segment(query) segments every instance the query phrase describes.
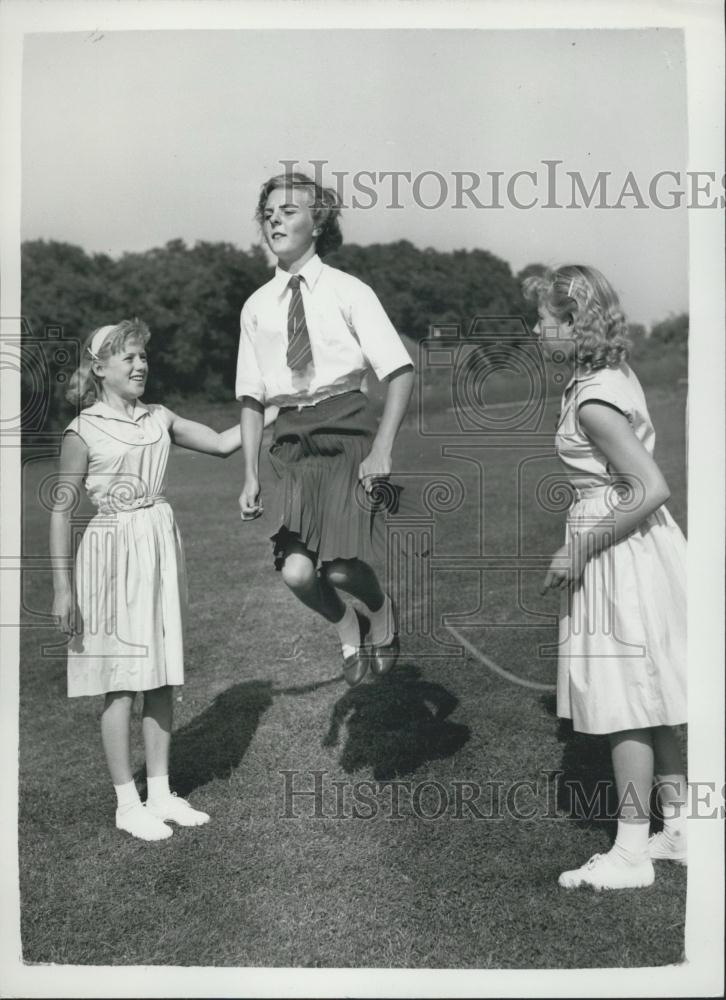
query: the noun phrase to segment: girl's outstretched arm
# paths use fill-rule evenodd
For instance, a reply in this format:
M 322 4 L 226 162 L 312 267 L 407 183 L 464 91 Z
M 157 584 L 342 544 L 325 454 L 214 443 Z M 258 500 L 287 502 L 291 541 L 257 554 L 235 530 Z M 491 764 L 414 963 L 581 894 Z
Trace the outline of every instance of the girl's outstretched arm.
M 262 513 L 260 498 L 259 471 L 259 456 L 265 419 L 264 407 L 255 399 L 246 395 L 242 401 L 240 421 L 240 429 L 244 459 L 244 482 L 239 501 L 242 520 L 253 519 Z
M 622 539 L 633 531 L 649 516 L 669 499 L 670 493 L 667 483 L 654 460 L 635 435 L 626 417 L 612 406 L 592 400 L 583 403 L 579 411 L 580 424 L 590 440 L 601 451 L 615 475 L 613 485 L 621 483 L 629 495 L 627 501 L 619 506 L 614 496 L 611 514 L 596 524 L 588 526 L 586 530 L 573 536 L 570 545 L 564 546 L 556 552 L 545 578 L 541 592 L 554 588 L 562 588 L 580 579 L 588 558 Z
M 392 453 L 393 446 L 412 394 L 414 376 L 413 367 L 407 365 L 393 372 L 388 378 L 389 383 L 381 421 L 369 454 L 360 464 L 358 475 L 368 493 L 372 491 L 375 479 L 389 475 L 391 471 Z
M 238 450 L 241 446 L 240 428 L 237 424 L 222 432 L 217 432 L 204 424 L 183 418 L 164 407 L 169 422 L 168 429 L 174 443 L 181 447 L 219 457 L 226 457 Z
M 88 451 L 85 442 L 74 432 L 64 434 L 61 449 L 58 480 L 54 492 L 55 499 L 50 519 L 50 550 L 54 593 L 52 611 L 57 620 L 58 627 L 63 634 L 71 635 L 79 630 L 74 613 L 75 604 L 72 579 L 73 559 L 71 549 L 70 516 L 79 503 L 83 482 L 88 466 Z

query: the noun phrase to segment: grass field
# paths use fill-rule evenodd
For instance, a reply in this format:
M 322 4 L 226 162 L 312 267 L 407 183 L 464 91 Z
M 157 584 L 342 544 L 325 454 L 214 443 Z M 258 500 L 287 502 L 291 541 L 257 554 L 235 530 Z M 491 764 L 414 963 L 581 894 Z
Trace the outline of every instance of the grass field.
M 460 507 L 438 515 L 428 557 L 441 562 L 434 576 L 430 634 L 422 634 L 427 592 L 419 591 L 403 623 L 404 648 L 399 668 L 383 681 L 348 690 L 341 678 L 333 631 L 296 603 L 272 569 L 266 519 L 242 525 L 237 516 L 240 458 L 222 462 L 176 450 L 171 458 L 168 489 L 186 544 L 191 600 L 184 689 L 177 692 L 172 778 L 177 790 L 213 816 L 206 829 L 178 829 L 168 842 L 146 845 L 117 832 L 113 824 L 114 799 L 99 746 L 100 699 L 66 699 L 64 659 L 41 654 L 41 645 L 55 642 L 53 630 L 33 626 L 32 613 L 50 608 L 50 578 L 46 570 L 25 573 L 21 662 L 19 819 L 23 957 L 33 963 L 309 967 L 549 968 L 652 966 L 682 959 L 686 871 L 667 865 L 658 868 L 656 884 L 648 890 L 609 894 L 569 893 L 557 887 L 557 874 L 609 846 L 613 823 L 576 818 L 561 792 L 565 778 L 589 788 L 610 775 L 606 740 L 577 736 L 554 715 L 554 660 L 539 657 L 539 645 L 554 642 L 555 599 L 537 595 L 542 571 L 533 565 L 560 545 L 565 514 L 539 509 L 533 500 L 535 482 L 556 468 L 549 437 L 520 449 L 503 444 L 480 451 L 484 496 L 479 496 L 476 464 L 440 452 L 453 438 L 421 437 L 413 414 L 400 434 L 396 454 L 413 492 L 435 473 L 455 474 L 465 489 Z M 658 437 L 657 457 L 673 491 L 669 509 L 685 528 L 684 391 L 663 389 L 648 393 Z M 519 818 L 506 809 L 481 820 L 455 804 L 462 781 L 507 791 L 519 780 L 537 783 L 544 771 L 562 771 L 560 793 L 544 787 L 527 790 L 520 800 L 537 818 Z M 25 463 L 25 555 L 46 554 L 47 515 L 36 499 L 39 483 L 54 467 L 47 459 Z M 323 791 L 316 804 L 311 797 L 294 799 L 295 816 L 286 816 L 284 772 L 294 772 L 295 788 L 313 789 L 316 771 Z M 457 615 L 454 627 L 479 652 L 519 680 L 509 681 L 457 646 L 443 615 Z M 500 560 L 480 575 L 461 560 L 479 550 L 479 512 L 483 511 L 483 553 Z M 204 414 L 218 427 L 237 418 L 235 406 Z M 391 816 L 391 780 L 413 783 L 398 786 L 398 816 Z M 138 716 L 135 731 L 139 777 L 143 777 Z M 549 435 L 556 412 L 550 403 L 542 423 Z M 449 808 L 434 816 L 444 788 Z

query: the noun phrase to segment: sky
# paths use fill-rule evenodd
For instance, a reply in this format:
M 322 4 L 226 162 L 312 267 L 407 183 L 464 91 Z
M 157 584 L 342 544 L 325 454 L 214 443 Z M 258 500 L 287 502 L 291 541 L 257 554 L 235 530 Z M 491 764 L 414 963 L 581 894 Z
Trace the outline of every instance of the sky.
M 404 239 L 440 250 L 483 248 L 505 259 L 516 272 L 529 263 L 590 263 L 602 270 L 619 291 L 629 318 L 647 325 L 688 308 L 688 230 L 686 209 L 657 209 L 647 197 L 648 183 L 659 170 L 687 170 L 687 118 L 684 46 L 679 30 L 327 30 L 125 31 L 26 35 L 23 64 L 22 133 L 22 239 L 57 239 L 113 255 L 160 246 L 170 239 L 228 241 L 246 249 L 260 239 L 253 219 L 258 187 L 288 159 L 311 171 L 313 160 L 324 160 L 322 179 L 340 187 L 346 206 L 343 217 L 345 240 L 362 244 Z M 566 171 L 580 171 L 589 190 L 599 171 L 609 171 L 607 202 L 615 203 L 631 170 L 650 207 L 637 210 L 634 197 L 622 199 L 623 208 L 545 208 L 547 176 L 544 160 L 559 160 L 557 205 L 572 201 Z M 477 175 L 479 201 L 492 206 L 492 172 L 502 172 L 501 208 L 476 207 L 456 193 L 455 171 Z M 520 177 L 513 192 L 522 204 L 538 195 L 540 206 L 518 209 L 507 196 L 506 185 L 516 171 L 535 171 L 535 178 Z M 412 181 L 400 180 L 399 208 L 391 207 L 391 181 L 379 178 L 382 171 L 409 171 Z M 359 180 L 374 190 L 353 206 L 353 176 L 363 170 L 376 175 Z M 661 184 L 661 199 L 667 200 L 668 181 Z M 418 205 L 412 187 L 419 175 Z

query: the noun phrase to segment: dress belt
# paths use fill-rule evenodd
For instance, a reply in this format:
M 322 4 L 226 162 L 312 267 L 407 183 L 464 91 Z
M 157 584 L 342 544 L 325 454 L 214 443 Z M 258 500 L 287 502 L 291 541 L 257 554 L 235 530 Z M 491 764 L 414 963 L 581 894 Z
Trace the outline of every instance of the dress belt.
M 627 490 L 623 497 L 616 483 L 609 483 L 582 487 L 576 487 L 572 486 L 574 493 L 573 503 L 577 503 L 583 499 L 602 498 L 606 499 L 608 506 L 613 507 L 617 506 L 619 501 L 625 499 L 627 502 Z
M 613 484 L 599 484 L 583 487 L 579 487 L 573 486 L 572 488 L 575 494 L 577 500 L 593 497 L 600 495 L 606 491 L 613 488 Z
M 165 496 L 161 494 L 143 496 L 127 501 L 118 500 L 99 505 L 99 513 L 108 514 L 122 513 L 135 511 L 139 509 L 150 507 L 160 503 L 166 503 L 168 502 Z

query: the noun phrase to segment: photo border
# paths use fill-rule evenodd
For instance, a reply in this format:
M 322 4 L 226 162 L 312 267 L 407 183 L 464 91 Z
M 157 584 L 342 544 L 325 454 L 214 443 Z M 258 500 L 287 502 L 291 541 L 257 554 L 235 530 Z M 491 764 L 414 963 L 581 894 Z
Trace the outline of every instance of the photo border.
M 685 31 L 689 128 L 689 170 L 724 170 L 723 92 L 724 88 L 723 11 L 717 2 L 629 2 L 513 0 L 382 2 L 207 0 L 203 3 L 180 0 L 88 0 L 43 2 L 6 0 L 0 6 L 0 118 L 3 128 L 0 253 L 1 266 L 0 317 L 20 317 L 20 90 L 23 37 L 33 32 L 267 29 L 278 27 L 329 30 L 337 28 L 416 29 L 593 28 L 681 27 Z M 685 964 L 647 969 L 547 970 L 226 969 L 222 968 L 32 966 L 20 961 L 17 825 L 18 774 L 8 767 L 0 791 L 3 857 L 0 886 L 5 902 L 0 957 L 2 994 L 22 997 L 98 996 L 101 982 L 106 996 L 463 996 L 721 996 L 723 981 L 723 821 L 690 825 Z M 720 788 L 724 779 L 723 573 L 724 529 L 724 236 L 722 211 L 690 209 L 689 297 L 690 309 L 688 437 L 689 635 L 689 769 L 692 774 L 713 776 Z M 4 628 L 0 687 L 3 758 L 14 761 L 18 752 L 18 635 Z M 0 552 L 13 554 L 20 536 L 20 449 L 0 448 L 1 507 Z M 2 369 L 0 417 L 19 412 L 19 378 Z M 19 574 L 2 573 L 0 594 L 3 616 L 19 605 Z M 2 337 L 17 335 L 13 320 L 3 322 Z

